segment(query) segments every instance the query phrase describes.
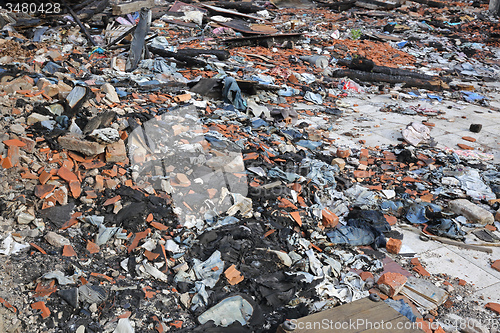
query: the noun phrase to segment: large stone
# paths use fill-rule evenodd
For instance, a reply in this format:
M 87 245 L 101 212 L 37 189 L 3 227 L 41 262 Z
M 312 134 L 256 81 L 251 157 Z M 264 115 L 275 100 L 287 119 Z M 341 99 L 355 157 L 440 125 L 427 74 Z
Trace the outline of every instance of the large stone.
M 32 125 L 39 122 L 50 120 L 51 118 L 47 116 L 36 113 L 33 113 L 29 115 L 27 119 L 27 125 Z
M 120 101 L 119 97 L 114 87 L 109 83 L 105 83 L 105 84 L 101 86 L 101 91 L 105 93 L 108 100 L 113 103 L 119 103 Z
M 106 147 L 106 161 L 108 162 L 112 162 L 116 163 L 123 162 L 127 160 L 127 153 L 124 141 L 120 140 L 107 146 Z
M 465 217 L 473 223 L 477 223 L 485 225 L 494 223 L 494 217 L 492 213 L 481 207 L 476 205 L 473 203 L 465 199 L 457 199 L 449 202 L 449 206 L 452 211 L 458 214 L 464 215 Z
M 51 231 L 49 231 L 44 237 L 47 242 L 53 246 L 58 247 L 62 247 L 65 245 L 71 245 L 70 241 L 66 238 L 63 236 Z
M 68 150 L 79 152 L 87 156 L 93 156 L 104 152 L 106 147 L 96 142 L 92 142 L 76 136 L 70 134 L 68 135 L 59 137 L 58 141 L 61 147 Z

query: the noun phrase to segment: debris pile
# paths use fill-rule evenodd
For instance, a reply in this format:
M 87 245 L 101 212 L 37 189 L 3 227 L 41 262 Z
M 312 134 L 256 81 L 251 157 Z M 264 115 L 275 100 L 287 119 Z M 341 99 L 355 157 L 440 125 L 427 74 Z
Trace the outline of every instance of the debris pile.
M 369 0 L 294 4 L 286 2 L 170 2 L 145 0 L 132 2 L 76 1 L 56 7 L 42 6 L 32 13 L 0 11 L 0 123 L 3 129 L 0 140 L 0 258 L 3 268 L 0 292 L 0 326 L 4 332 L 276 332 L 286 322 L 368 297 L 383 301 L 427 332 L 454 331 L 465 317 L 472 327 L 492 328 L 500 307 L 494 300 L 467 314 L 459 303 L 474 292 L 461 276 L 432 272 L 415 247 L 434 243 L 473 251 L 499 272 L 500 175 L 498 142 L 483 143 L 481 135 L 493 135 L 491 124 L 500 120 L 497 81 L 499 77 L 498 19 L 488 16 L 484 3 L 424 1 L 391 2 Z M 450 144 L 436 123 L 448 120 L 450 129 L 464 119 L 447 114 L 464 108 L 488 110 L 493 120 L 471 116 L 457 146 Z M 368 130 L 383 126 L 390 118 L 400 121 L 397 140 L 371 145 Z

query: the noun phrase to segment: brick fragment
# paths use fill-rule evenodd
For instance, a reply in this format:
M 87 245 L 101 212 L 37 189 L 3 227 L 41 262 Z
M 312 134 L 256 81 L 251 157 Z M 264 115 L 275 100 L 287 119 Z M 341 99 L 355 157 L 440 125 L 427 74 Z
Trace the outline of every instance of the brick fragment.
M 322 210 L 322 225 L 327 228 L 334 228 L 339 223 L 339 219 L 338 216 L 326 208 Z
M 400 292 L 404 286 L 407 280 L 407 277 L 399 273 L 388 272 L 384 274 L 378 279 L 377 283 L 380 290 L 390 297 L 392 297 Z
M 400 252 L 402 245 L 402 241 L 398 239 L 390 238 L 387 240 L 386 247 L 387 251 L 390 253 L 397 254 Z
M 73 135 L 66 135 L 58 138 L 58 142 L 63 149 L 74 151 L 81 153 L 87 156 L 92 156 L 103 153 L 106 147 L 96 142 L 92 142 L 78 137 Z

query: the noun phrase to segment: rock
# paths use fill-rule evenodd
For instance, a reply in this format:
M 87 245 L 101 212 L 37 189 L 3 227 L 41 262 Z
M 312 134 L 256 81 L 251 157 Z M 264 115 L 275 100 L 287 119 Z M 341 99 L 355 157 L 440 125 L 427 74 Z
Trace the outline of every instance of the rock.
M 467 318 L 465 322 L 466 322 L 466 324 L 465 328 L 462 328 L 462 332 L 465 333 L 489 333 L 489 329 L 483 326 L 478 320 L 471 318 Z
M 455 213 L 463 215 L 473 223 L 477 223 L 485 225 L 494 223 L 494 216 L 489 212 L 483 208 L 476 205 L 469 201 L 465 199 L 457 199 L 449 202 L 449 208 Z
M 388 296 L 392 297 L 400 292 L 404 286 L 407 280 L 407 277 L 401 274 L 389 272 L 384 274 L 377 280 L 378 288 Z
M 118 131 L 116 129 L 110 128 L 104 128 L 100 129 L 95 129 L 88 135 L 97 141 L 104 144 L 109 144 L 115 142 L 116 142 L 120 139 L 120 135 Z
M 65 245 L 71 245 L 70 241 L 66 238 L 54 232 L 50 231 L 44 237 L 47 242 L 52 245 L 56 247 L 62 247 Z
M 482 124 L 471 124 L 469 130 L 474 133 L 478 133 L 480 132 L 482 128 Z
M 118 140 L 118 141 L 107 146 L 106 147 L 106 162 L 111 162 L 116 163 L 123 162 L 127 160 L 127 153 L 125 144 L 123 140 Z
M 14 124 L 9 127 L 10 132 L 17 134 L 24 134 L 25 132 L 25 128 L 20 124 Z
M 21 212 L 17 217 L 17 222 L 24 225 L 28 224 L 36 218 L 32 215 L 28 213 L 24 212 Z
M 113 103 L 118 103 L 121 101 L 120 100 L 117 93 L 116 92 L 115 88 L 109 83 L 105 83 L 105 84 L 101 86 L 101 91 L 105 93 L 108 100 Z
M 29 115 L 27 119 L 27 125 L 32 125 L 39 122 L 46 121 L 50 120 L 50 117 L 36 113 L 33 113 Z
M 62 148 L 65 149 L 74 151 L 79 152 L 87 156 L 93 156 L 104 152 L 106 147 L 98 143 L 89 141 L 70 134 L 68 135 L 62 136 L 57 139 Z
M 402 245 L 402 241 L 398 239 L 391 238 L 390 237 L 388 241 L 387 239 L 386 248 L 389 253 L 398 254 L 401 249 Z
M 334 158 L 331 163 L 333 165 L 337 165 L 341 172 L 345 167 L 346 163 L 344 159 L 340 158 Z

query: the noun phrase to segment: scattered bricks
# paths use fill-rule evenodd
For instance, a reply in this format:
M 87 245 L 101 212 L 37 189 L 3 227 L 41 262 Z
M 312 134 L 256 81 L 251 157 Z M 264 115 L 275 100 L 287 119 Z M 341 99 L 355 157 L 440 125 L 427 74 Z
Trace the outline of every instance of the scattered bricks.
M 337 215 L 327 209 L 323 209 L 322 212 L 322 225 L 326 228 L 332 228 L 336 227 L 339 222 L 339 219 Z
M 357 178 L 363 178 L 370 177 L 370 175 L 371 175 L 369 171 L 357 170 L 356 169 L 353 173 L 354 177 Z
M 55 189 L 55 185 L 38 185 L 36 186 L 35 187 L 35 196 L 36 196 L 41 199 L 43 199 L 50 193 Z
M 458 281 L 459 286 L 464 286 L 468 283 L 464 280 L 462 279 L 459 279 L 459 283 Z
M 498 303 L 497 303 L 490 302 L 485 305 L 485 308 L 490 310 L 493 311 L 499 315 L 500 315 L 500 304 Z
M 95 142 L 88 141 L 77 137 L 73 135 L 66 135 L 58 138 L 58 141 L 61 147 L 64 149 L 75 151 L 83 154 L 87 156 L 93 156 L 104 152 L 105 146 L 102 145 Z
M 78 181 L 78 179 L 76 175 L 67 168 L 65 167 L 60 167 L 57 173 L 58 176 L 69 183 L 69 182 L 74 181 Z
M 241 274 L 236 268 L 234 264 L 230 266 L 224 273 L 230 285 L 235 285 L 241 282 L 244 278 Z
M 490 212 L 483 208 L 476 205 L 465 199 L 457 199 L 449 202 L 449 207 L 454 213 L 464 215 L 467 219 L 474 223 L 478 223 L 483 225 L 490 224 L 494 224 L 494 216 Z
M 99 246 L 95 243 L 91 241 L 88 241 L 86 248 L 89 253 L 92 254 L 98 253 L 100 250 Z
M 291 217 L 292 217 L 299 226 L 302 226 L 302 222 L 301 218 L 300 213 L 299 211 L 293 211 L 295 212 L 290 212 Z
M 31 308 L 34 310 L 40 310 L 42 318 L 44 319 L 50 316 L 51 313 L 49 309 L 48 309 L 43 301 L 41 301 L 31 304 Z
M 146 237 L 148 236 L 151 231 L 151 229 L 149 228 L 145 230 L 146 231 L 136 233 L 134 238 L 131 244 L 128 248 L 128 253 L 130 253 L 133 249 L 137 247 L 140 241 L 141 240 Z
M 6 140 L 2 142 L 8 147 L 13 147 L 15 146 L 20 147 L 24 147 L 26 144 L 20 140 L 16 139 L 9 139 L 11 140 Z
M 375 294 L 379 295 L 379 297 L 383 300 L 389 299 L 388 298 L 388 296 L 382 293 L 377 289 L 375 288 L 371 288 L 369 291 L 370 294 Z
M 54 232 L 50 231 L 44 237 L 46 241 L 50 244 L 55 247 L 62 247 L 66 245 L 71 245 L 70 241 L 66 238 Z
M 389 253 L 398 254 L 401 249 L 402 245 L 402 241 L 398 239 L 390 238 L 387 240 L 386 247 L 386 248 Z
M 79 197 L 81 193 L 81 185 L 79 181 L 78 180 L 74 180 L 69 182 L 69 187 L 73 198 L 75 198 L 75 199 Z
M 396 224 L 398 220 L 397 217 L 389 215 L 384 214 L 384 216 L 387 222 L 392 226 Z
M 475 142 L 476 140 L 475 138 L 467 136 L 462 137 L 463 140 L 471 142 Z
M 384 274 L 378 279 L 377 283 L 380 290 L 390 297 L 392 297 L 400 292 L 404 286 L 407 280 L 407 277 L 401 274 L 389 272 Z
M 70 257 L 77 256 L 77 255 L 72 246 L 70 245 L 64 245 L 62 255 L 66 257 Z
M 492 268 L 498 271 L 500 271 L 500 259 L 495 261 L 491 264 L 491 266 Z
M 351 154 L 351 153 L 350 149 L 346 148 L 347 149 L 339 148 L 338 147 L 336 154 L 336 156 L 340 158 L 344 158 L 344 159 L 350 156 Z
M 474 133 L 478 133 L 480 132 L 482 128 L 482 124 L 471 124 L 469 130 Z
M 125 162 L 127 159 L 127 154 L 125 144 L 123 140 L 120 140 L 107 146 L 106 147 L 106 162 L 111 163 L 116 163 Z
M 368 149 L 361 149 L 359 156 L 359 160 L 362 161 L 367 161 L 369 156 L 370 156 Z
M 465 150 L 474 150 L 474 148 L 470 146 L 464 144 L 458 143 L 457 146 L 462 149 Z
M 174 102 L 179 103 L 189 101 L 191 98 L 192 97 L 191 94 L 181 94 L 183 95 L 178 95 L 173 98 Z
M 423 266 L 419 264 L 420 265 L 416 265 L 411 269 L 422 276 L 430 277 L 430 274 Z
M 359 274 L 359 275 L 362 280 L 365 281 L 369 279 L 374 279 L 373 273 L 364 271 Z
M 39 177 L 38 175 L 38 179 L 43 186 L 52 176 L 52 175 L 43 169 Z
M 344 159 L 340 158 L 334 158 L 331 163 L 333 165 L 337 165 L 339 167 L 340 171 L 344 170 L 346 163 Z

